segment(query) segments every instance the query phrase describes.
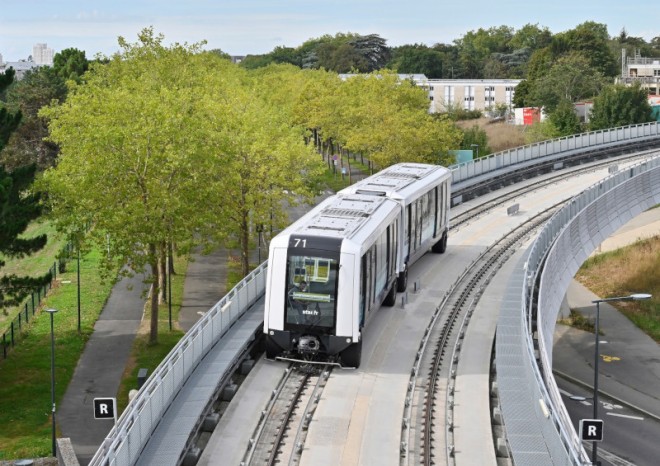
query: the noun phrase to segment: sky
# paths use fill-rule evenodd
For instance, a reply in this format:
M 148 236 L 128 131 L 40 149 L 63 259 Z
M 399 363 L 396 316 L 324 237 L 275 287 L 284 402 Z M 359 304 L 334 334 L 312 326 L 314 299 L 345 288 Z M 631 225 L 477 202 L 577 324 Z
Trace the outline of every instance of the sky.
M 537 24 L 555 33 L 569 30 L 586 21 L 593 21 L 607 25 L 610 36 L 616 36 L 624 27 L 629 35 L 643 38 L 648 41 L 660 35 L 659 6 L 656 0 L 637 0 L 631 3 L 619 0 L 452 0 L 395 0 L 83 0 L 0 0 L 0 52 L 5 62 L 25 59 L 31 54 L 34 43 L 45 43 L 56 52 L 69 48 L 83 50 L 90 59 L 99 53 L 108 57 L 119 50 L 117 39 L 120 35 L 130 42 L 136 42 L 138 33 L 146 27 L 152 26 L 155 32 L 164 35 L 164 44 L 207 42 L 206 49 L 219 49 L 231 55 L 264 54 L 278 46 L 297 47 L 308 39 L 339 33 L 377 34 L 386 39 L 388 45 L 451 43 L 469 31 L 505 25 L 518 29 L 527 24 Z

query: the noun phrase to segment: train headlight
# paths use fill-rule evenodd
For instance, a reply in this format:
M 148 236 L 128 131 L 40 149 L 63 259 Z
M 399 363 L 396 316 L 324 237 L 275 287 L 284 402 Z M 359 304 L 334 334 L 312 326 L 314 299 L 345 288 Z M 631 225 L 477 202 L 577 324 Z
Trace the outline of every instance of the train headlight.
M 270 336 L 274 336 L 274 331 L 272 330 L 270 330 L 269 334 Z
M 347 341 L 345 342 L 350 344 L 352 340 L 350 339 L 352 338 L 348 338 L 345 340 Z

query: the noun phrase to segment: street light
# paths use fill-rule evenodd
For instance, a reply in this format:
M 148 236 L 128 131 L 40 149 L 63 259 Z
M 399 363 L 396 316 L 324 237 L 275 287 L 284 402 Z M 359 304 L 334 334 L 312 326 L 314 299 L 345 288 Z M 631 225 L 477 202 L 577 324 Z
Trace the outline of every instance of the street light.
M 593 397 L 593 419 L 598 419 L 598 379 L 599 371 L 598 367 L 599 363 L 599 310 L 601 302 L 644 300 L 651 298 L 651 294 L 641 293 L 640 293 L 622 297 L 616 297 L 594 300 L 591 302 L 596 304 L 595 335 L 595 353 L 594 374 Z M 597 465 L 597 441 L 594 440 L 592 450 L 592 464 Z
M 59 311 L 55 309 L 47 309 L 46 312 L 50 313 L 51 333 L 51 393 L 52 415 L 52 456 L 56 458 L 56 424 L 55 415 L 56 411 L 55 398 L 55 367 L 54 322 L 54 314 Z

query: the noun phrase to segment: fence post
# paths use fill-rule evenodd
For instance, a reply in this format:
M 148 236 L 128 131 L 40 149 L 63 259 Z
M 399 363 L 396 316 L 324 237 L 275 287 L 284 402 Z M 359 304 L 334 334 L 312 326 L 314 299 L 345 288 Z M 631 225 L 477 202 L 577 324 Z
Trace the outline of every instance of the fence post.
M 34 292 L 31 293 L 32 311 L 33 316 L 35 313 L 35 305 Z
M 3 333 L 2 345 L 3 347 L 3 358 L 6 359 L 7 357 L 7 350 L 6 337 L 6 333 Z
M 22 315 L 19 311 L 18 318 L 18 323 L 19 333 L 21 329 L 22 319 Z
M 25 306 L 25 318 L 26 322 L 29 322 L 28 304 L 26 301 Z
M 11 342 L 13 348 L 15 344 L 14 337 L 14 323 L 12 320 L 11 325 Z

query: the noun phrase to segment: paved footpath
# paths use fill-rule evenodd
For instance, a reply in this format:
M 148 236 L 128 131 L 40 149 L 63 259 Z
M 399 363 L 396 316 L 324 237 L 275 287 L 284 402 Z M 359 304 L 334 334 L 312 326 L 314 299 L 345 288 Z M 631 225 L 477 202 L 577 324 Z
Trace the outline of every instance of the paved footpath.
M 124 278 L 115 285 L 107 302 L 95 325 L 93 333 L 89 340 L 74 372 L 73 377 L 56 411 L 56 420 L 61 437 L 70 438 L 80 464 L 86 466 L 113 425 L 113 420 L 94 420 L 93 409 L 93 399 L 100 397 L 115 397 L 143 314 L 145 300 L 142 293 L 144 288 L 142 274 L 131 278 Z

